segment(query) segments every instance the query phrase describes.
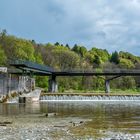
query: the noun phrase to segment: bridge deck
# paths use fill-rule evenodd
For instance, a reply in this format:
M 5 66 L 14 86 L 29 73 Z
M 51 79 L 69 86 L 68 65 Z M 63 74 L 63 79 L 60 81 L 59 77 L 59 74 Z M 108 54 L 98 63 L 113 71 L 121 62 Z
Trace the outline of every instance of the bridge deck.
M 67 70 L 57 71 L 51 67 L 50 67 L 43 65 L 38 64 L 33 62 L 20 60 L 15 60 L 10 63 L 10 65 L 22 70 L 22 71 L 26 71 L 27 74 L 33 73 L 34 75 L 47 76 L 51 75 L 60 76 L 140 76 L 140 70 L 135 70 L 121 69 L 107 70 L 107 69 L 103 71 L 100 72 L 96 70 Z M 16 73 L 12 72 L 15 74 L 22 74 L 22 72 L 14 72 Z
M 112 72 L 114 71 L 106 72 L 88 72 L 90 71 L 78 72 L 79 71 L 75 72 L 70 71 L 72 72 L 66 72 L 60 71 L 62 72 L 53 72 L 54 75 L 59 76 L 121 76 L 119 75 L 124 76 L 140 76 L 140 71 L 131 72 L 125 71 L 127 72 Z
M 30 61 L 20 60 L 13 60 L 15 61 L 12 61 L 11 60 L 10 65 L 15 67 L 24 71 L 26 71 L 27 74 L 31 72 L 36 75 L 43 75 L 41 74 L 46 75 L 51 75 L 52 73 L 53 71 L 54 73 L 54 69 L 50 67 L 43 65 L 35 63 Z M 21 74 L 21 72 L 12 72 L 16 74 Z

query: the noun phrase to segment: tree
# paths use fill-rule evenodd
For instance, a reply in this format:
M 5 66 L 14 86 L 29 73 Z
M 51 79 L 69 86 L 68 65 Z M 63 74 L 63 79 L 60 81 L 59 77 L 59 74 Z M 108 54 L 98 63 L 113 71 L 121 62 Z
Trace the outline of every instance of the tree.
M 69 50 L 70 48 L 70 47 L 67 43 L 66 46 Z
M 92 58 L 91 62 L 93 63 L 98 62 L 95 64 L 102 64 L 108 61 L 110 56 L 108 52 L 106 50 L 100 49 L 93 47 L 95 48 L 93 48 L 87 53 L 89 53 L 93 56 L 90 58 Z
M 101 60 L 99 56 L 95 55 L 94 63 L 98 65 L 102 64 L 101 63 Z
M 57 46 L 61 45 L 57 42 L 53 45 Z
M 86 52 L 87 54 L 87 49 L 83 46 L 81 46 L 79 52 L 81 57 L 85 57 Z
M 56 48 L 52 51 L 52 55 L 54 56 L 55 61 L 54 63 L 55 67 L 59 68 L 60 69 L 72 69 L 77 67 L 79 63 L 79 59 L 80 60 L 78 55 L 75 53 L 67 49 L 65 48 L 67 47 L 58 47 L 60 48 Z
M 1 31 L 0 35 L 3 39 L 7 34 L 7 32 L 5 28 L 3 31 L 2 29 L 2 33 Z
M 121 58 L 119 64 L 120 67 L 125 68 L 134 68 L 135 66 L 131 60 L 123 58 Z
M 126 59 L 132 62 L 133 64 L 140 63 L 140 58 L 136 56 L 133 55 L 133 54 L 126 52 L 121 52 L 123 51 L 119 52 L 119 57 L 123 59 Z
M 1 45 L 4 50 L 5 53 L 8 59 L 14 58 L 15 59 L 21 59 L 35 61 L 34 52 L 34 48 L 31 42 L 24 39 L 17 38 L 13 36 L 5 36 L 4 38 L 0 38 L 1 41 L 0 42 Z
M 2 65 L 6 64 L 7 57 L 6 56 L 4 51 L 0 45 L 0 65 Z
M 76 53 L 82 57 L 85 57 L 86 52 L 87 54 L 87 49 L 83 46 L 78 46 L 76 43 L 72 49 L 72 51 L 76 52 Z
M 116 63 L 114 64 L 119 64 L 120 61 L 118 52 L 116 51 L 112 53 L 110 61 L 111 62 Z
M 76 43 L 72 49 L 72 51 L 73 51 L 79 54 L 79 47 Z

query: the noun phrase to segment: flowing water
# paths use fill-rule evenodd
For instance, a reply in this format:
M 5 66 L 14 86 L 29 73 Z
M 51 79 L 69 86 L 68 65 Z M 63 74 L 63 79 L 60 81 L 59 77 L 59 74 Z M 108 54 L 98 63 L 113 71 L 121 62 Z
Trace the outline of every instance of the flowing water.
M 53 95 L 49 94 L 51 95 L 46 95 L 45 97 L 45 95 L 40 97 L 40 100 L 45 101 L 74 101 L 72 100 L 77 101 L 140 101 L 140 95 L 124 95 L 120 96 L 114 95 L 109 96 L 107 95 L 85 95 L 87 96 L 83 95 L 73 95 L 75 94 L 71 95 Z
M 46 120 L 42 117 L 39 123 L 43 122 L 42 125 L 43 127 L 44 122 L 50 120 L 53 125 L 52 118 L 56 121 L 68 120 L 66 122 L 64 121 L 59 124 L 63 126 L 64 125 L 68 123 L 72 123 L 74 127 L 70 127 L 66 130 L 74 137 L 69 139 L 74 139 L 82 138 L 80 139 L 96 138 L 94 139 L 103 138 L 111 138 L 122 137 L 124 136 L 126 138 L 131 137 L 135 139 L 140 139 L 140 102 L 138 101 L 132 101 L 124 102 L 120 101 L 122 102 L 42 102 L 34 104 L 0 104 L 0 116 L 7 117 L 11 117 L 16 116 L 17 118 L 20 116 L 29 116 L 28 119 L 32 120 L 35 115 L 38 114 L 50 114 L 51 117 L 46 118 L 49 120 Z M 51 116 L 51 115 L 52 113 L 56 114 Z M 56 137 L 60 135 L 58 133 Z

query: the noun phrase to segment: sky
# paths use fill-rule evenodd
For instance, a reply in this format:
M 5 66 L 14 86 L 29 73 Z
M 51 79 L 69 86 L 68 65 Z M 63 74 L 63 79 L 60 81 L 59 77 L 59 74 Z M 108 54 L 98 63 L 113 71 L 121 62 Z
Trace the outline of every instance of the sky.
M 0 0 L 0 29 L 6 29 L 9 34 L 13 35 L 27 39 L 32 39 L 39 43 L 52 43 L 59 42 L 62 44 L 66 44 L 68 43 L 71 47 L 75 44 L 84 45 L 89 49 L 93 47 L 101 48 L 106 49 L 110 52 L 116 51 L 127 51 L 140 56 L 140 0 Z

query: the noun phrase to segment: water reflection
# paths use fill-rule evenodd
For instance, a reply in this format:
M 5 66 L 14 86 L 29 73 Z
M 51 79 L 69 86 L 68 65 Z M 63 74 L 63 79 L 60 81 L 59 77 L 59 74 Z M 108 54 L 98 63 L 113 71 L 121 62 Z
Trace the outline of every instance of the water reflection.
M 23 115 L 34 114 L 53 113 L 57 113 L 58 115 L 52 117 L 59 117 L 64 118 L 71 117 L 69 118 L 76 117 L 89 119 L 93 120 L 90 122 L 85 124 L 83 130 L 83 127 L 76 128 L 76 130 L 73 129 L 73 130 L 75 134 L 78 129 L 78 132 L 84 133 L 93 132 L 101 130 L 106 130 L 108 129 L 114 131 L 124 131 L 132 133 L 140 133 L 140 103 L 138 102 L 109 102 L 111 103 L 103 102 L 44 102 L 44 103 L 24 104 L 0 104 L 0 115 L 8 116 L 13 115 Z
M 66 117 L 80 117 L 93 120 L 90 122 L 85 124 L 84 127 L 74 129 L 73 132 L 75 133 L 77 132 L 83 134 L 90 132 L 88 133 L 99 133 L 99 130 L 103 130 L 118 131 L 122 132 L 123 131 L 131 133 L 140 133 L 140 103 L 138 102 L 113 102 L 109 103 L 105 102 L 81 102 L 61 103 L 59 102 L 55 103 L 50 103 L 52 102 L 48 103 L 41 104 L 41 112 L 45 112 L 45 108 L 48 107 L 48 112 L 54 112 L 58 113 L 59 116 L 63 118 Z
M 32 104 L 0 104 L 0 115 L 8 116 L 13 115 L 23 115 L 32 114 L 36 114 L 40 113 L 40 109 L 41 111 L 40 107 L 40 103 L 34 103 Z

